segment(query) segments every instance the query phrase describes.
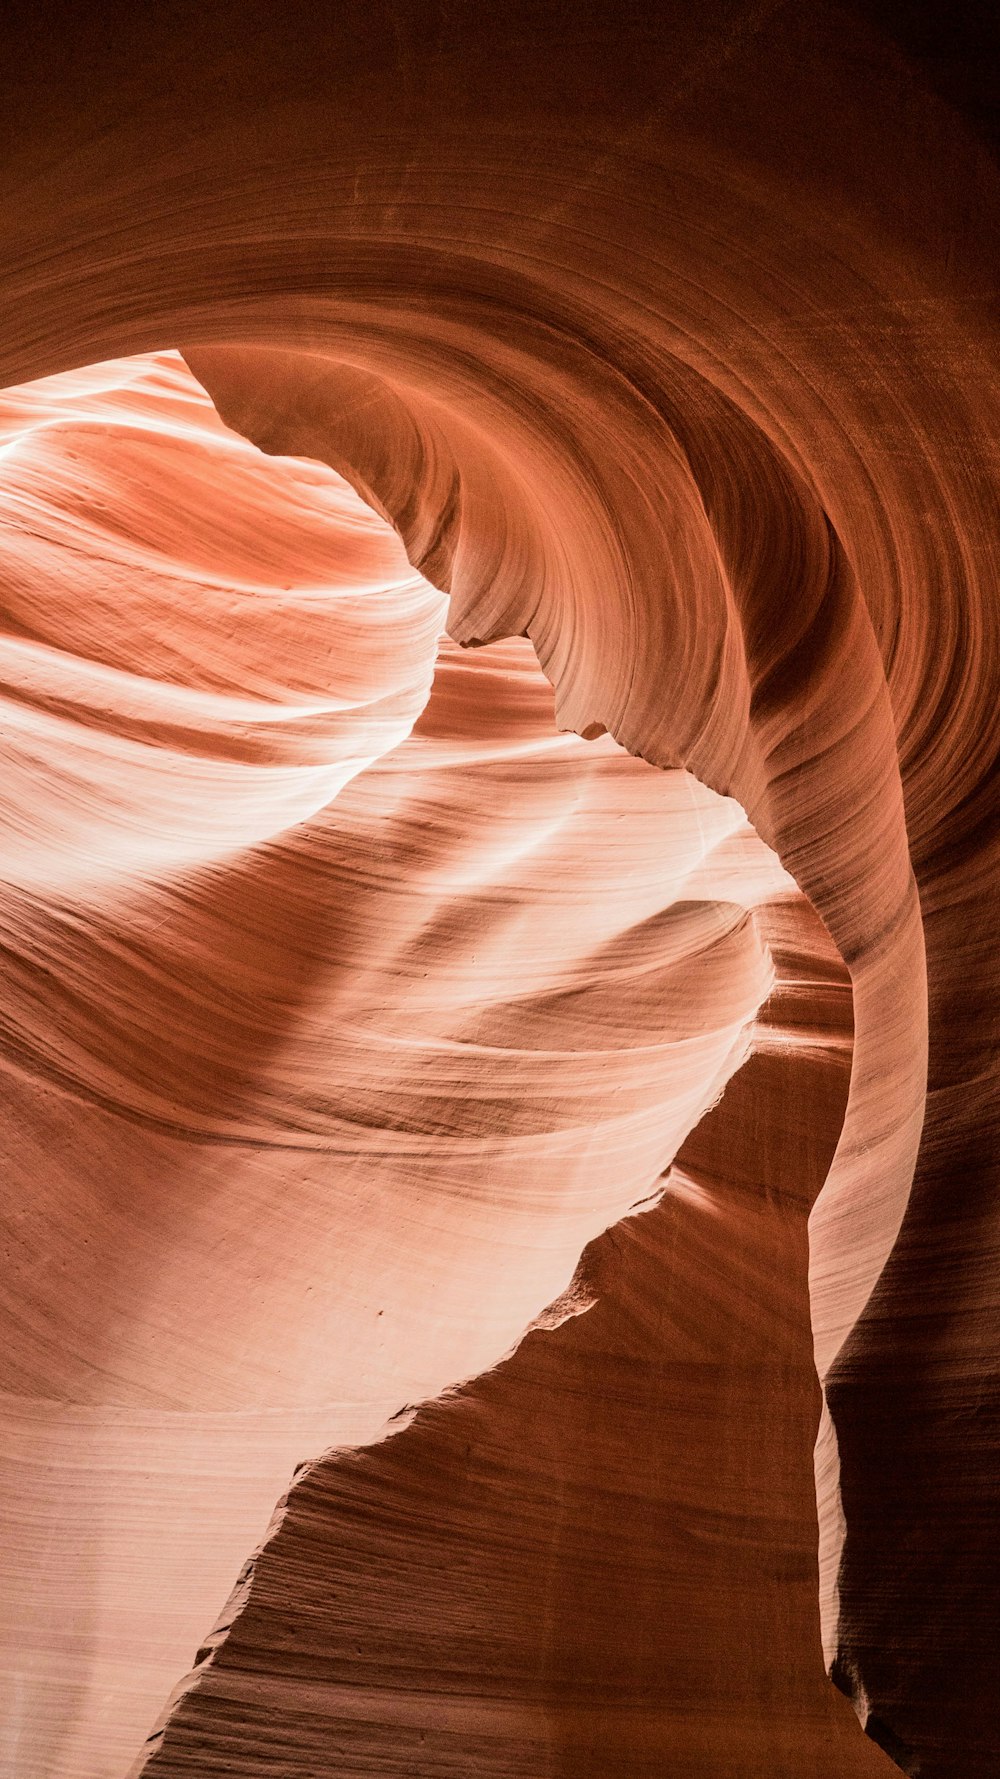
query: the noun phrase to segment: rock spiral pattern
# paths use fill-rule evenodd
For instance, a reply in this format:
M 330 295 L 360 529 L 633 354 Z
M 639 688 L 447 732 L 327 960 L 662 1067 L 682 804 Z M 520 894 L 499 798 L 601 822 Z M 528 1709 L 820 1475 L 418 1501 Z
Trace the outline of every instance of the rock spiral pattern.
M 996 168 L 954 113 L 858 11 L 745 4 L 637 9 L 603 23 L 586 7 L 404 5 L 318 18 L 243 5 L 141 20 L 127 43 L 95 20 L 50 33 L 43 11 L 15 28 L 2 303 L 3 1076 L 12 1169 L 5 1358 L 12 1774 L 192 1774 L 656 1775 L 993 1774 L 999 1755 L 989 1672 L 996 1622 L 996 741 Z M 307 1460 L 167 1717 L 138 1751 L 299 1459 Z

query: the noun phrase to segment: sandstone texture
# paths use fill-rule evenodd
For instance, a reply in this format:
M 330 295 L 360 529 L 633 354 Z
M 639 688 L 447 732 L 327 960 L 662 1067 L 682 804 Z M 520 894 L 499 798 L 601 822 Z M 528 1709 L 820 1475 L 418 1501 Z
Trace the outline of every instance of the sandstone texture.
M 178 2 L 125 20 L 99 7 L 14 9 L 5 78 L 0 339 L 0 1068 L 5 1192 L 0 1312 L 0 1774 L 11 1779 L 882 1779 L 992 1779 L 1000 1770 L 1000 1210 L 998 1204 L 997 754 L 1000 741 L 997 256 L 1000 192 L 989 71 L 1000 37 L 977 13 L 716 0 L 704 7 L 413 0 L 314 9 Z

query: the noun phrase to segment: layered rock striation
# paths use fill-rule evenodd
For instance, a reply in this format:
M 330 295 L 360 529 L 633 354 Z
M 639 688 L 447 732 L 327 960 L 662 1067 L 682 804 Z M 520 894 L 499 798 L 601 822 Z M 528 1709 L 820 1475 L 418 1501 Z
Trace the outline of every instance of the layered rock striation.
M 606 21 L 585 7 L 412 5 L 281 18 L 251 4 L 141 19 L 126 40 L 96 18 L 52 32 L 41 11 L 14 27 L 2 307 L 3 1072 L 12 1192 L 4 1378 L 9 1416 L 11 1772 L 178 1774 L 867 1774 L 986 1777 L 998 1764 L 990 1665 L 996 1628 L 996 736 L 996 166 L 916 63 L 854 8 L 636 8 Z M 299 1460 L 306 1462 L 188 1681 L 138 1752 Z

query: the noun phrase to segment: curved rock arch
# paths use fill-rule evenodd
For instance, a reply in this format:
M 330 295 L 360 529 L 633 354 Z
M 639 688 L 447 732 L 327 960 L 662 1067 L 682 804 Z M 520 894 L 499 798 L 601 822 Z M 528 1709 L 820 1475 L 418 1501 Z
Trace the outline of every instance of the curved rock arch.
M 877 1655 L 908 1597 L 931 1606 L 925 1572 L 897 1586 L 872 1516 L 887 1490 L 862 1463 L 874 1435 L 873 1378 L 905 1391 L 900 1317 L 932 1406 L 922 1436 L 900 1415 L 895 1432 L 946 1459 L 955 1303 L 965 1314 L 965 1355 L 983 1356 L 992 1297 L 975 1266 L 953 1287 L 933 1275 L 934 1232 L 943 1226 L 966 1264 L 990 1235 L 983 1136 L 992 1116 L 990 976 L 972 989 L 965 1054 L 950 1055 L 945 1037 L 989 928 L 978 905 L 992 858 L 996 640 L 988 625 L 995 462 L 994 334 L 986 313 L 997 176 L 958 124 L 854 17 L 824 8 L 796 23 L 779 8 L 724 7 L 703 20 L 640 13 L 611 30 L 581 11 L 510 7 L 493 23 L 418 5 L 275 34 L 252 8 L 204 25 L 181 112 L 152 77 L 176 52 L 155 22 L 134 56 L 133 82 L 95 30 L 66 79 L 95 78 L 92 116 L 40 117 L 15 148 L 5 380 L 179 342 L 227 420 L 261 445 L 332 461 L 397 524 L 415 564 L 451 595 L 460 640 L 529 633 L 570 728 L 611 731 L 629 750 L 737 797 L 821 914 L 853 976 L 856 1059 L 843 1137 L 812 1220 L 813 1314 L 818 1363 L 853 1465 L 844 1488 L 828 1419 L 819 1482 L 829 1548 L 827 1652 L 891 1753 L 948 1772 L 948 1673 L 973 1632 L 954 1629 L 949 1660 L 918 1638 L 904 1659 Z M 962 1695 L 965 1772 L 987 1771 L 992 1754 L 972 1683 Z M 967 1536 L 956 1557 L 971 1628 L 992 1608 L 976 1591 L 975 1506 L 966 1505 Z M 961 1216 L 948 1205 L 948 1143 L 975 1179 Z M 925 1124 L 925 933 L 933 1010 L 929 1118 Z M 892 1525 L 912 1533 L 930 1500 L 912 1483 Z M 857 55 L 870 60 L 879 116 L 854 93 Z M 399 108 L 387 118 L 383 60 L 390 44 Z M 925 1128 L 909 1235 L 895 1246 Z M 842 1498 L 859 1555 L 841 1567 Z M 955 216 L 955 190 L 975 195 L 977 215 Z M 225 27 L 249 19 L 244 56 Z M 851 1604 L 836 1604 L 838 1567 Z

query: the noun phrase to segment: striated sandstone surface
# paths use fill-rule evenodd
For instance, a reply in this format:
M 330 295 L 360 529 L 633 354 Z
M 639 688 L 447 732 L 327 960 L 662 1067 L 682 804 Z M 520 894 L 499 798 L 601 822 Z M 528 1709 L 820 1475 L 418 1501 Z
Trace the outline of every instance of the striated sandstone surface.
M 935 71 L 933 41 L 876 8 L 652 7 L 405 5 L 304 11 L 179 5 L 128 25 L 36 8 L 11 22 L 0 340 L 0 914 L 6 1219 L 3 1287 L 4 1771 L 31 1779 L 365 1774 L 849 1779 L 901 1769 L 926 1779 L 986 1779 L 997 1771 L 997 990 L 997 176 L 981 105 Z

